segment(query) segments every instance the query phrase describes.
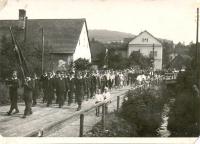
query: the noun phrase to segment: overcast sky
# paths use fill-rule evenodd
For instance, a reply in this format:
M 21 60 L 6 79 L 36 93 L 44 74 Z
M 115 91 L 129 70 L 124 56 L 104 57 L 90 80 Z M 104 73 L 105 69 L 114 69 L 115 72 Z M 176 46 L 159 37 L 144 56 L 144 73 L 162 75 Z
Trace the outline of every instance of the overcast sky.
M 172 40 L 176 43 L 180 41 L 187 44 L 192 41 L 195 42 L 196 20 L 196 9 L 198 0 L 0 0 L 0 19 L 18 19 L 18 9 L 26 9 L 28 18 L 36 19 L 57 18 L 86 18 L 88 26 L 88 29 L 105 29 L 118 31 L 131 33 L 138 35 L 141 31 L 146 30 L 148 31 L 156 37 Z

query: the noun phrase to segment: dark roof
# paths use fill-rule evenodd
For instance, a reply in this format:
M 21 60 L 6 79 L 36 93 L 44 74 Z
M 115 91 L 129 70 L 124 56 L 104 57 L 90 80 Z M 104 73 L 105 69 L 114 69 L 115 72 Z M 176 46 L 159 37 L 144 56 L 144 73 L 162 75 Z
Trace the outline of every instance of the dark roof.
M 51 53 L 73 53 L 74 49 L 75 50 L 83 25 L 85 21 L 85 19 L 44 19 L 34 20 L 30 19 L 32 20 L 28 20 L 27 27 L 28 25 L 27 35 L 27 39 L 34 39 L 34 37 L 40 37 L 40 39 L 42 35 L 41 32 L 42 27 L 44 30 L 44 39 L 52 49 Z
M 75 50 L 83 25 L 87 21 L 84 19 L 28 19 L 27 22 L 27 34 L 26 38 L 28 42 L 31 42 L 36 45 L 41 45 L 42 39 L 42 27 L 44 30 L 44 36 L 45 46 L 50 47 L 51 49 L 50 53 L 73 53 Z M 5 28 L 11 26 L 16 27 L 20 21 L 16 20 L 0 20 L 0 29 Z

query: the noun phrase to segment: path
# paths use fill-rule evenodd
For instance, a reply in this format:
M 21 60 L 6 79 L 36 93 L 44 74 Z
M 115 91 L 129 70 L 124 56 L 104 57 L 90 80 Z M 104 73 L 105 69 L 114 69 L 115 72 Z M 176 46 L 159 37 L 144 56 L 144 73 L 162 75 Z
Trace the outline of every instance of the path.
M 22 118 L 24 109 L 25 107 L 23 103 L 20 103 L 19 106 L 20 113 L 10 116 L 6 116 L 6 112 L 9 110 L 9 106 L 1 106 L 0 109 L 0 133 L 1 135 L 6 137 L 31 136 L 37 133 L 39 129 L 43 129 L 47 131 L 52 128 L 53 130 L 55 125 L 58 127 L 61 126 L 62 128 L 62 124 L 59 123 L 63 123 L 65 126 L 69 127 L 64 129 L 68 131 L 68 133 L 72 135 L 67 135 L 70 136 L 78 136 L 74 134 L 76 133 L 79 134 L 78 126 L 74 127 L 74 125 L 77 125 L 79 120 L 79 114 L 90 109 L 90 108 L 94 106 L 95 101 L 96 100 L 92 99 L 91 100 L 83 102 L 81 111 L 76 111 L 77 106 L 76 104 L 72 104 L 71 106 L 64 105 L 64 107 L 59 109 L 57 104 L 53 104 L 52 106 L 48 107 L 40 102 L 38 104 L 36 107 L 33 107 L 33 114 L 25 119 Z M 112 99 L 116 99 L 118 95 L 122 95 L 131 87 L 123 87 L 125 88 L 111 91 Z M 85 125 L 91 127 L 92 123 L 93 122 L 97 122 L 99 118 L 97 118 L 93 116 L 88 116 L 89 120 L 87 120 L 87 114 L 85 117 Z M 51 133 L 48 135 L 47 133 L 47 136 L 62 136 L 62 134 L 58 135 Z M 87 113 L 90 115 L 95 115 L 94 111 L 93 114 L 91 113 Z M 94 117 L 95 121 L 92 121 Z M 72 130 L 73 131 L 75 132 L 72 134 Z M 66 120 L 69 121 L 65 123 Z M 86 123 L 88 122 L 89 124 Z

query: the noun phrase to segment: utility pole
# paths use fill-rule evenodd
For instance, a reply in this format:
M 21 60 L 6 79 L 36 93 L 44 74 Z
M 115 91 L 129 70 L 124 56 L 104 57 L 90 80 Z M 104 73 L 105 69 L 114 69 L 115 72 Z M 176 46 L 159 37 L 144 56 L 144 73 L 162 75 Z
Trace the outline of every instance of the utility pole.
M 153 78 L 154 76 L 154 70 L 155 64 L 154 66 L 155 59 L 154 56 L 155 58 L 154 53 L 154 47 L 155 47 L 153 42 Z
M 42 27 L 42 75 L 44 71 L 44 29 Z
M 196 34 L 196 63 L 195 61 L 196 65 L 196 81 L 197 79 L 196 83 L 198 86 L 199 88 L 199 79 L 198 81 L 199 75 L 199 69 L 198 71 L 199 65 L 198 67 L 199 61 L 198 63 L 199 57 L 198 43 L 198 36 L 199 22 L 199 8 L 197 8 L 197 21 Z
M 196 63 L 195 61 L 196 67 L 196 71 L 195 69 L 196 75 L 195 74 L 196 78 L 196 81 L 195 79 L 196 86 L 197 84 L 196 90 L 198 93 L 197 92 L 197 97 L 199 97 L 200 82 L 200 72 L 199 67 L 200 69 L 199 63 L 200 65 L 199 60 L 199 47 L 198 49 L 199 46 L 198 45 L 199 41 L 198 43 L 198 38 L 199 24 L 199 8 L 197 8 L 197 21 L 196 36 Z M 198 119 L 199 117 L 198 121 L 199 135 L 200 133 L 200 113 L 198 116 Z

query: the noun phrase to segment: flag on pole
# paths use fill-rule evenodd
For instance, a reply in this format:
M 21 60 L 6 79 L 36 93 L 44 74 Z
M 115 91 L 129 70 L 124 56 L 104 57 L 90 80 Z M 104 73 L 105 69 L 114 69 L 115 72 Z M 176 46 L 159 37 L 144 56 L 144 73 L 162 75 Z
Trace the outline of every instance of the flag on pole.
M 10 31 L 12 39 L 12 41 L 14 45 L 14 51 L 16 55 L 17 60 L 19 65 L 19 67 L 22 73 L 23 78 L 25 81 L 25 72 L 23 67 L 25 66 L 22 66 L 26 64 L 24 63 L 26 63 L 21 51 L 21 50 L 18 46 L 16 41 L 13 35 L 12 29 L 10 26 Z

